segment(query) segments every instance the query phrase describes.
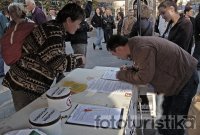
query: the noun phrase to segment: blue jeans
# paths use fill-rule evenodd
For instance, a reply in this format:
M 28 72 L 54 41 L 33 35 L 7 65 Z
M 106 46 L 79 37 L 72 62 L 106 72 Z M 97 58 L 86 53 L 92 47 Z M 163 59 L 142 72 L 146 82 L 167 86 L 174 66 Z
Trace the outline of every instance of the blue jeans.
M 96 41 L 95 45 L 99 47 L 100 48 L 102 48 L 101 41 L 103 38 L 103 34 L 104 36 L 102 27 L 97 27 L 96 30 Z
M 190 79 L 187 83 L 182 89 L 178 95 L 170 96 L 164 96 L 164 99 L 162 107 L 163 107 L 163 116 L 160 120 L 159 122 L 162 122 L 163 126 L 165 123 L 165 127 L 164 128 L 160 126 L 160 128 L 158 128 L 159 133 L 163 135 L 184 135 L 184 122 L 183 125 L 178 125 L 181 123 L 175 123 L 177 120 L 177 122 L 181 122 L 187 118 L 188 111 L 193 97 L 195 96 L 197 89 L 199 81 L 198 75 L 197 71 L 195 71 Z M 173 123 L 173 128 L 172 126 Z

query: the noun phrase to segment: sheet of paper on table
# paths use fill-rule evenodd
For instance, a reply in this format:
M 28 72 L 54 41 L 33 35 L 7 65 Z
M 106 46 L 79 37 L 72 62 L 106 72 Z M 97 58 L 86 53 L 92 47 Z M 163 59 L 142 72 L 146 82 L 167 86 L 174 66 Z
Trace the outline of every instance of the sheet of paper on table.
M 106 72 L 102 75 L 101 79 L 114 80 L 118 80 L 116 77 L 116 75 L 118 71 L 119 70 L 109 70 L 105 71 Z
M 101 106 L 96 105 L 78 104 L 76 108 L 73 111 L 66 123 L 73 124 L 89 126 L 101 127 L 108 128 L 121 128 L 120 121 L 123 115 L 123 109 L 119 108 L 113 108 Z M 109 124 L 108 122 L 109 120 Z
M 40 131 L 37 129 L 22 129 L 20 130 L 16 130 L 5 133 L 4 135 L 47 135 L 41 131 Z
M 111 93 L 116 92 L 114 93 L 123 92 L 128 93 L 132 93 L 133 85 L 125 82 L 119 81 L 108 80 L 95 78 L 96 79 L 89 80 L 87 84 L 88 88 L 87 87 L 87 91 L 98 92 Z

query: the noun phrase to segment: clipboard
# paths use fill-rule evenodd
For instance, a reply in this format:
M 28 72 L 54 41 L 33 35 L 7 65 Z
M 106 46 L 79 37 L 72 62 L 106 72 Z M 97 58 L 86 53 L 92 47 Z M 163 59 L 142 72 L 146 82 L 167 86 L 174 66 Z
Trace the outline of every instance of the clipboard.
M 87 126 L 101 128 L 108 128 L 117 129 L 121 129 L 124 124 L 122 119 L 124 110 L 124 108 L 114 108 L 101 106 L 97 105 L 79 104 L 78 104 L 72 112 L 68 119 L 67 118 L 66 124 L 70 124 L 83 126 Z

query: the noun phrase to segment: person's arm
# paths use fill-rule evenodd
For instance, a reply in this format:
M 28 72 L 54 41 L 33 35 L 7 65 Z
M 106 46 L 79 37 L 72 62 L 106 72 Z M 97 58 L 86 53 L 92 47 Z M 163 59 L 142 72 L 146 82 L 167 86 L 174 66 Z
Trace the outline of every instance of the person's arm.
M 85 64 L 84 56 L 82 55 L 67 55 L 65 51 L 65 44 L 63 36 L 60 33 L 56 32 L 58 33 L 50 34 L 49 34 L 47 38 L 43 42 L 37 41 L 39 42 L 35 44 L 38 45 L 38 50 L 37 48 L 36 52 L 40 57 L 42 60 L 42 62 L 50 67 L 55 74 L 61 73 L 66 70 L 69 71 L 77 67 L 80 67 Z M 35 31 L 36 35 L 35 35 L 37 38 L 37 31 Z M 49 27 L 46 27 L 46 29 L 49 29 Z M 59 30 L 55 29 L 53 30 L 58 31 Z M 40 38 L 44 38 L 46 37 L 42 37 Z M 53 27 L 51 28 L 53 29 Z M 47 32 L 46 34 L 48 34 Z
M 134 84 L 145 84 L 149 83 L 153 79 L 155 72 L 155 61 L 156 53 L 154 49 L 146 46 L 147 47 L 141 47 L 137 50 L 137 54 L 139 54 L 134 60 L 136 65 L 134 66 L 137 66 L 137 70 L 120 70 L 117 74 L 117 78 L 120 80 L 128 82 Z
M 67 65 L 66 70 L 67 72 L 71 71 L 71 70 L 76 68 L 83 67 L 85 64 L 85 59 L 84 55 L 80 54 L 69 54 L 71 55 L 66 55 Z

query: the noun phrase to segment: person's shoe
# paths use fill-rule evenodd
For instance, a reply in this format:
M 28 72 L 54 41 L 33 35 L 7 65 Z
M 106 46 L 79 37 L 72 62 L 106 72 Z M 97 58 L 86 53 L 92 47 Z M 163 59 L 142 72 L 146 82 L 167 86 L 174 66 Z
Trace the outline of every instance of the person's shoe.
M 105 41 L 101 43 L 107 43 Z
M 96 47 L 94 43 L 93 44 L 93 49 L 95 50 Z
M 99 49 L 100 50 L 102 50 L 101 46 Z

